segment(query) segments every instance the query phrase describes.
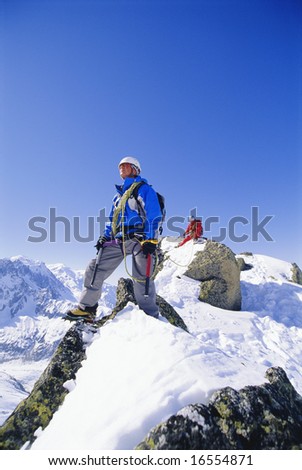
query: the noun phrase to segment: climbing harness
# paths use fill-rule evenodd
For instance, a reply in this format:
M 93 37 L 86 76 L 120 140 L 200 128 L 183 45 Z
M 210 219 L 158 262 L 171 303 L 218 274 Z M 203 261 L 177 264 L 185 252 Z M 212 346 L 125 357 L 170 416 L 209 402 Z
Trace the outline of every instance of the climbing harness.
M 131 185 L 129 189 L 125 192 L 121 198 L 115 211 L 113 216 L 112 227 L 112 232 L 114 236 L 117 232 L 117 221 L 120 214 L 120 221 L 122 236 L 122 249 L 125 269 L 128 276 L 134 281 L 144 283 L 146 279 L 141 279 L 137 278 L 131 274 L 128 269 L 126 260 L 127 256 L 126 251 L 126 238 L 124 220 L 125 208 L 127 200 L 129 199 L 136 187 L 142 183 L 140 182 L 136 182 Z M 158 257 L 155 252 L 155 261 L 152 275 L 148 278 L 153 280 L 155 276 L 155 270 L 158 261 Z M 134 236 L 133 239 L 140 243 L 141 241 L 138 236 Z

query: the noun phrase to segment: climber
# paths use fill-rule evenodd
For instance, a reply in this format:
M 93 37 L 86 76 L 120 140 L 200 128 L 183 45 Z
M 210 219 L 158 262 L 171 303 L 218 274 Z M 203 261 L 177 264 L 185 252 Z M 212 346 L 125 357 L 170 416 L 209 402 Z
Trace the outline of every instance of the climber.
M 196 219 L 195 216 L 190 216 L 189 219 L 189 224 L 184 233 L 184 239 L 179 243 L 178 247 L 180 247 L 186 243 L 190 240 L 198 240 L 198 238 L 202 237 L 203 233 L 203 230 L 202 223 L 200 219 Z
M 79 299 L 78 307 L 65 313 L 68 319 L 76 319 L 95 318 L 98 305 L 98 301 L 101 296 L 103 283 L 115 270 L 127 255 L 132 255 L 132 277 L 134 284 L 134 294 L 139 307 L 148 315 L 157 318 L 159 314 L 156 302 L 156 293 L 152 273 L 154 266 L 154 257 L 158 242 L 158 230 L 162 216 L 160 205 L 155 191 L 141 175 L 141 165 L 135 157 L 127 156 L 118 163 L 119 174 L 123 181 L 123 185 L 116 185 L 117 193 L 114 198 L 108 222 L 105 227 L 104 233 L 100 237 L 95 245 L 100 258 L 98 264 L 94 258 L 87 267 L 84 276 L 84 288 Z M 149 272 L 148 285 L 148 296 L 144 292 L 145 288 L 146 272 Z

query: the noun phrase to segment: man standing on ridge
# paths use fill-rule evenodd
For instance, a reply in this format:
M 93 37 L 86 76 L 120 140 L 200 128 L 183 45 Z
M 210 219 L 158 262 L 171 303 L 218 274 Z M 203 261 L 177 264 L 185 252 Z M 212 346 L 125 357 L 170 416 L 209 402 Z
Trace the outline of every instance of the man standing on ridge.
M 156 302 L 156 293 L 153 279 L 148 277 L 148 295 L 145 294 L 146 271 L 152 272 L 154 265 L 154 255 L 158 241 L 158 230 L 162 215 L 157 195 L 153 188 L 140 176 L 141 168 L 139 161 L 135 158 L 128 156 L 121 160 L 118 166 L 120 175 L 123 180 L 123 185 L 116 185 L 117 193 L 114 198 L 108 222 L 105 227 L 104 233 L 97 242 L 96 247 L 100 257 L 99 265 L 94 258 L 87 267 L 84 276 L 84 287 L 79 300 L 78 307 L 67 312 L 67 318 L 76 319 L 95 318 L 98 305 L 98 301 L 101 296 L 103 283 L 115 270 L 123 260 L 126 255 L 132 255 L 132 273 L 134 284 L 134 294 L 139 307 L 148 315 L 157 318 L 159 314 Z

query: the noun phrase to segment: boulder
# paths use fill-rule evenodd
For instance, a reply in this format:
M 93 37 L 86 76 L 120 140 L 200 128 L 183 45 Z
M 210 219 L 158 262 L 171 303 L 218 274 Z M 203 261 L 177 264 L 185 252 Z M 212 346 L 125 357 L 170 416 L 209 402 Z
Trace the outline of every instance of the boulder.
M 149 450 L 153 449 L 158 450 L 224 450 L 228 449 L 241 450 L 294 450 L 302 449 L 302 398 L 296 391 L 289 381 L 284 370 L 279 367 L 274 367 L 267 370 L 266 377 L 269 382 L 259 386 L 248 386 L 238 391 L 228 387 L 214 393 L 208 406 L 201 404 L 194 404 L 187 406 L 171 417 L 165 422 L 155 427 L 137 447 L 137 449 Z
M 230 310 L 241 310 L 240 267 L 233 252 L 229 248 L 222 244 L 212 241 L 208 241 L 203 251 L 197 252 L 193 260 L 185 273 L 186 276 L 196 280 L 201 281 L 200 287 L 199 300 L 220 308 Z

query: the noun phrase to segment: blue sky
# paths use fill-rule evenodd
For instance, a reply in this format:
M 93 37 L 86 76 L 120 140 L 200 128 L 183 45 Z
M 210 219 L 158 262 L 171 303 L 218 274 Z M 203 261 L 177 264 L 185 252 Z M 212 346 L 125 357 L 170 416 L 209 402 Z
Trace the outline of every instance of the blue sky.
M 301 173 L 302 3 L 297 0 L 159 0 L 82 0 L 66 1 L 0 0 L 1 44 L 1 135 L 1 224 L 0 257 L 7 257 L 20 254 L 49 263 L 62 262 L 74 268 L 83 268 L 95 253 L 93 241 L 81 242 L 76 240 L 74 223 L 79 223 L 81 238 L 89 238 L 88 221 L 94 222 L 92 237 L 97 240 L 99 227 L 96 218 L 103 207 L 108 213 L 114 192 L 114 184 L 120 182 L 117 165 L 122 156 L 130 154 L 140 159 L 144 175 L 166 199 L 167 218 L 186 217 L 194 207 L 208 224 L 207 237 L 218 236 L 224 227 L 228 236 L 235 219 L 235 237 L 248 236 L 244 242 L 233 241 L 227 236 L 223 241 L 237 253 L 244 251 L 265 254 L 302 265 Z M 267 241 L 260 230 L 256 241 L 251 241 L 256 227 L 266 216 L 273 216 L 264 227 L 273 241 Z M 33 222 L 44 229 L 45 240 L 38 242 L 42 232 L 33 231 L 28 224 Z M 50 219 L 55 215 L 69 221 L 52 223 L 52 238 L 50 242 Z M 70 242 L 64 240 L 70 223 Z M 184 229 L 187 223 L 177 223 Z

